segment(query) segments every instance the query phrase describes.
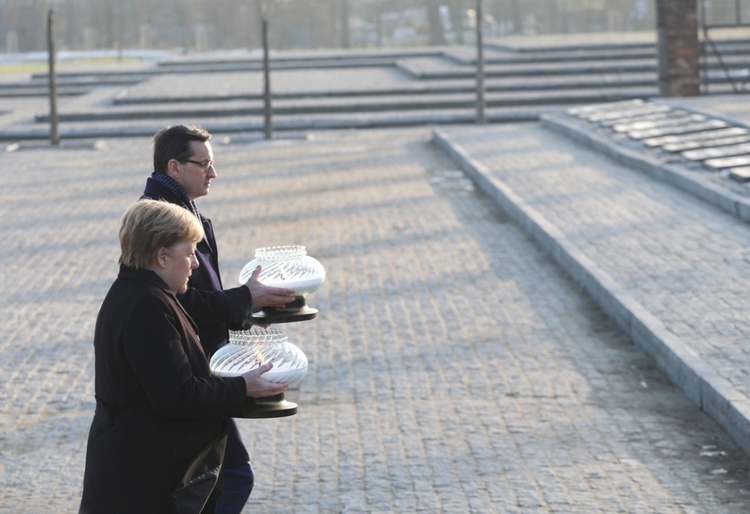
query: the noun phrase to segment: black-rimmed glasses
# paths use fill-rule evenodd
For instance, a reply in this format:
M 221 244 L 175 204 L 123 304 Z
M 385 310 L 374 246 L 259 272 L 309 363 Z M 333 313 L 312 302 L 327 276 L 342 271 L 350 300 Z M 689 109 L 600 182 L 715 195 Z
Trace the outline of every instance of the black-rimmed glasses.
M 204 162 L 187 159 L 185 159 L 181 162 L 185 162 L 194 164 L 198 166 L 205 172 L 207 172 L 214 165 L 214 161 L 213 160 L 203 161 Z

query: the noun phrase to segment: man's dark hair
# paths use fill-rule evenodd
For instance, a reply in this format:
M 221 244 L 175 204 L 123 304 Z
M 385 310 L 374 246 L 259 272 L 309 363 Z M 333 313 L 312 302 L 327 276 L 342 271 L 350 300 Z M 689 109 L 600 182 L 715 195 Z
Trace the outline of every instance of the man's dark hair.
M 199 127 L 194 125 L 174 125 L 165 128 L 156 133 L 153 139 L 154 149 L 153 159 L 154 171 L 161 173 L 166 173 L 167 169 L 167 164 L 171 159 L 175 159 L 181 162 L 191 158 L 193 154 L 191 147 L 191 141 L 208 142 L 211 138 L 211 134 Z

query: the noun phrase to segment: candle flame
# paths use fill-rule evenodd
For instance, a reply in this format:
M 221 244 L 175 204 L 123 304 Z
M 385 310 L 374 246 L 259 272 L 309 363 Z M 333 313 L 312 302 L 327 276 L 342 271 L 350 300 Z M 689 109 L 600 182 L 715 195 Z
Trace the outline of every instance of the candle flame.
M 266 359 L 262 351 L 262 345 L 256 342 L 254 346 L 254 352 L 256 360 L 258 361 L 260 365 L 264 364 Z

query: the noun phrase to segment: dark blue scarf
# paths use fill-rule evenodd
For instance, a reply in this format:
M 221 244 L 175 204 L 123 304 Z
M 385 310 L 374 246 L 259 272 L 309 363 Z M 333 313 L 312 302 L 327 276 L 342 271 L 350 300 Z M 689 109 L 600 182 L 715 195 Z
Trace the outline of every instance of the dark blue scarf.
M 189 206 L 190 209 L 200 221 L 200 213 L 195 202 L 190 200 L 181 185 L 171 177 L 163 173 L 157 172 L 153 172 L 151 176 L 152 179 L 168 188 L 173 193 L 177 196 L 184 205 Z

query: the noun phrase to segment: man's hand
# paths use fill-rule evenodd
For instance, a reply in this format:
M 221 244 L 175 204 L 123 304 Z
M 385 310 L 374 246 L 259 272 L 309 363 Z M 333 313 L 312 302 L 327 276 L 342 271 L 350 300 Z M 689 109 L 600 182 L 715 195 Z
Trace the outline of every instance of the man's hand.
M 246 384 L 246 396 L 254 398 L 258 398 L 272 396 L 282 393 L 287 389 L 288 385 L 285 383 L 279 383 L 271 382 L 263 378 L 262 374 L 268 371 L 273 367 L 273 363 L 266 363 L 242 375 Z
M 245 284 L 251 292 L 253 310 L 257 311 L 265 307 L 281 307 L 295 301 L 294 290 L 286 288 L 274 287 L 267 286 L 258 281 L 258 277 L 261 271 L 261 266 L 258 266 Z

